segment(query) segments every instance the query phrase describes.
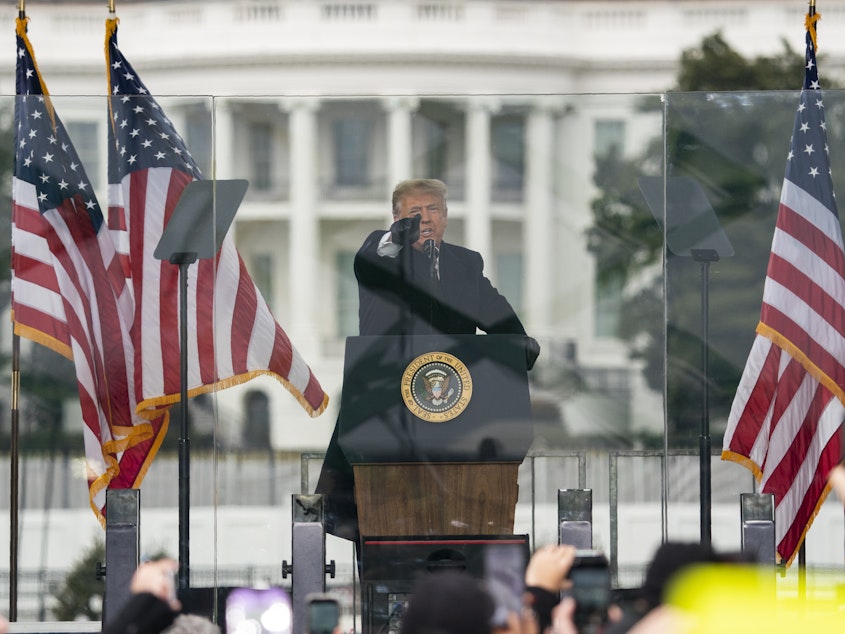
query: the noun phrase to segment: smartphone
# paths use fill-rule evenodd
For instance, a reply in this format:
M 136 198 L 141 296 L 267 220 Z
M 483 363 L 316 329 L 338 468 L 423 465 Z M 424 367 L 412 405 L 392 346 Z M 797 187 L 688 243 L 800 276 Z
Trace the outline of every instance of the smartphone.
M 568 576 L 573 585 L 568 592 L 575 600 L 576 607 L 573 619 L 578 630 L 596 627 L 606 623 L 612 595 L 611 580 L 608 559 L 601 553 L 594 550 L 578 550 Z
M 292 634 L 292 611 L 290 598 L 287 592 L 281 588 L 234 588 L 229 593 L 226 600 L 226 606 L 225 617 L 227 634 Z
M 310 594 L 306 598 L 308 608 L 307 611 L 307 630 L 308 634 L 331 634 L 339 624 L 340 616 L 340 608 L 338 600 L 326 594 Z
M 526 549 L 525 544 L 487 544 L 484 550 L 484 574 L 486 587 L 493 599 L 495 608 L 491 621 L 492 626 L 498 628 L 507 627 L 507 616 L 512 613 L 521 614 L 526 562 Z

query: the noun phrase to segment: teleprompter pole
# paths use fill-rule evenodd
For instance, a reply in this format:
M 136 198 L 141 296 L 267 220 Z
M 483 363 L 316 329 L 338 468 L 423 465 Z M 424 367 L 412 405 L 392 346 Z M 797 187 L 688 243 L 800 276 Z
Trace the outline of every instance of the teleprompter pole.
M 188 365 L 188 347 L 187 342 L 188 266 L 197 260 L 197 253 L 176 253 L 170 258 L 170 262 L 179 266 L 180 318 L 180 412 L 181 418 L 179 444 L 179 465 L 178 469 L 179 489 L 179 524 L 178 547 L 179 566 L 178 575 L 178 589 L 186 589 L 190 587 L 190 541 L 189 534 L 190 490 L 190 442 L 187 397 Z
M 710 417 L 709 405 L 710 395 L 709 351 L 709 264 L 719 260 L 719 254 L 714 249 L 692 249 L 693 260 L 700 262 L 701 280 L 701 336 L 702 396 L 700 442 L 700 539 L 702 544 L 710 544 L 712 535 L 711 523 L 712 495 Z

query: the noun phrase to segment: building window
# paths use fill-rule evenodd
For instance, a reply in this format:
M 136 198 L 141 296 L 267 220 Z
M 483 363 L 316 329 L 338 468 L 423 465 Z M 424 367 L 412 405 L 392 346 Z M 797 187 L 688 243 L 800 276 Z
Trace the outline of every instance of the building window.
M 493 118 L 491 126 L 491 140 L 493 156 L 493 193 L 495 198 L 501 200 L 522 200 L 525 171 L 525 117 L 514 115 L 505 115 Z
M 69 122 L 66 126 L 67 133 L 72 140 L 80 160 L 91 183 L 95 190 L 99 192 L 102 181 L 101 170 L 102 164 L 99 145 L 99 128 L 96 123 L 86 122 Z
M 613 337 L 618 336 L 620 326 L 624 279 L 620 276 L 603 276 L 596 280 L 595 293 L 596 310 L 595 315 L 595 333 L 597 337 Z
M 273 125 L 269 122 L 258 122 L 254 121 L 249 123 L 249 151 L 251 186 L 254 190 L 265 192 L 271 190 L 273 183 Z
M 211 178 L 212 148 L 212 123 L 210 113 L 203 109 L 193 111 L 187 114 L 185 120 L 185 142 L 192 157 L 203 175 L 207 178 Z
M 447 171 L 448 141 L 449 125 L 443 122 L 423 117 L 422 121 L 424 144 L 423 168 L 425 177 L 439 179 L 448 183 Z
M 361 118 L 347 118 L 336 120 L 333 125 L 334 175 L 336 187 L 363 187 L 369 185 L 369 178 L 373 129 L 372 121 Z
M 251 268 L 250 272 L 254 283 L 272 311 L 274 296 L 272 283 L 274 262 L 272 254 L 254 254 L 251 258 Z
M 338 337 L 342 339 L 359 334 L 358 319 L 358 289 L 353 267 L 355 254 L 351 252 L 340 252 L 336 254 L 337 308 L 336 320 Z
M 601 157 L 606 156 L 612 151 L 619 155 L 624 154 L 625 124 L 624 120 L 606 119 L 597 119 L 594 124 L 594 155 Z
M 249 449 L 259 449 L 272 450 L 270 434 L 270 416 L 269 399 L 263 391 L 257 390 L 249 390 L 244 397 L 245 415 L 242 430 L 242 447 Z
M 522 282 L 523 276 L 523 258 L 521 253 L 500 253 L 496 257 L 497 288 L 508 300 L 518 315 L 521 313 L 523 288 Z

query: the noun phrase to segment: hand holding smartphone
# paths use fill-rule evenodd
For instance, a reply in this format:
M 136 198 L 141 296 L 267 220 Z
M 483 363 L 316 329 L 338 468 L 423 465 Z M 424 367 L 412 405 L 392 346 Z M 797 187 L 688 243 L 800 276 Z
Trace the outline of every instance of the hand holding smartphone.
M 592 550 L 577 550 L 572 568 L 571 567 L 568 577 L 572 583 L 572 587 L 568 592 L 575 600 L 576 604 L 574 618 L 575 625 L 581 632 L 583 628 L 595 627 L 606 623 L 612 596 L 611 580 L 608 560 L 602 553 Z

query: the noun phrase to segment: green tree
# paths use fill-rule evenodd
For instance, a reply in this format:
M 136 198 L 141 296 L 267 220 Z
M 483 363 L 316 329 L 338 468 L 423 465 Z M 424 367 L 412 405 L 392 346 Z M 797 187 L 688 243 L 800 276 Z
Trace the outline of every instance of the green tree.
M 64 621 L 88 620 L 96 621 L 101 619 L 103 598 L 105 587 L 104 580 L 98 579 L 97 570 L 97 564 L 105 562 L 105 543 L 101 540 L 97 540 L 86 550 L 75 564 L 62 585 L 54 594 L 56 602 L 53 612 L 55 620 Z
M 719 32 L 704 38 L 698 47 L 683 51 L 677 82 L 677 91 L 749 91 L 772 90 L 794 90 L 800 83 L 804 61 L 803 54 L 796 53 L 785 39 L 781 41 L 783 51 L 773 56 L 759 56 L 751 60 L 745 58 L 728 44 Z
M 55 605 L 52 610 L 54 619 L 61 621 L 101 620 L 105 582 L 98 574 L 98 564 L 105 564 L 106 556 L 105 542 L 97 538 L 75 563 L 62 584 L 52 593 L 55 600 Z M 172 556 L 163 549 L 158 549 L 150 555 L 150 561 Z

